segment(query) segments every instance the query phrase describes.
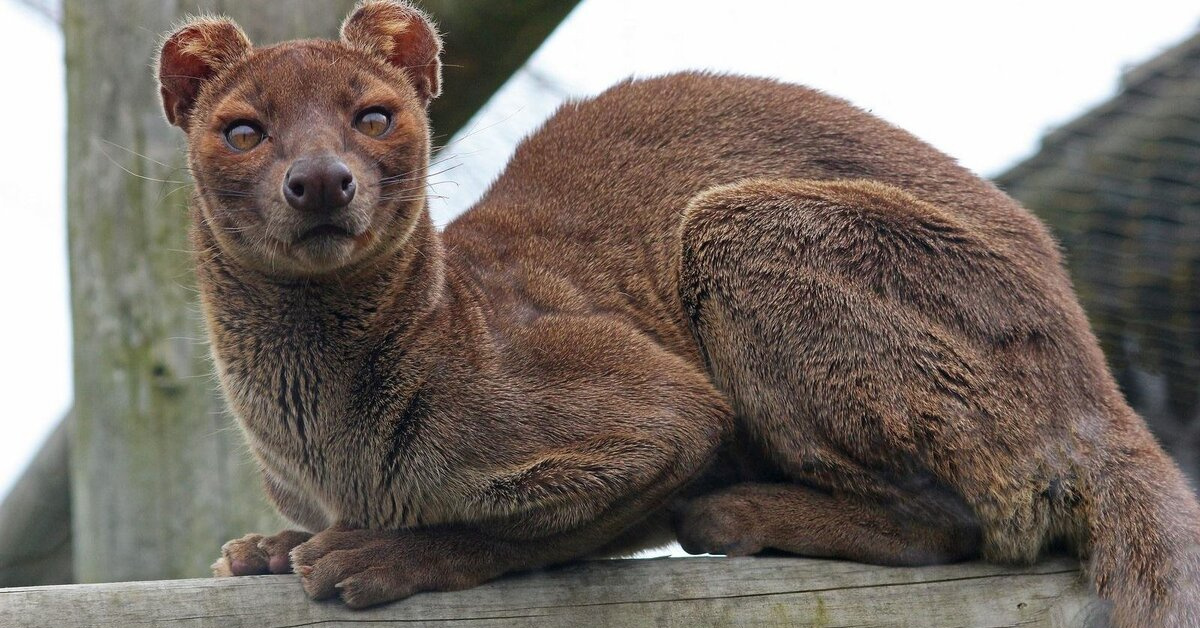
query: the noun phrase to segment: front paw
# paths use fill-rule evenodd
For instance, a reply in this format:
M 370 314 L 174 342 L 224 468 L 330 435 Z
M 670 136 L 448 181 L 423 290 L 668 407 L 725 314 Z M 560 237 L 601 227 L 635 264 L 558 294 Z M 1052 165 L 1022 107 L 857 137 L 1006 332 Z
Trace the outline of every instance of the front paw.
M 318 534 L 292 550 L 291 560 L 307 594 L 314 600 L 328 599 L 340 594 L 344 602 L 351 608 L 361 608 L 406 598 L 419 590 L 399 565 L 394 541 L 397 533 L 334 527 Z
M 348 607 L 358 609 L 403 599 L 421 591 L 462 589 L 479 583 L 488 578 L 481 577 L 479 570 L 464 569 L 462 565 L 470 563 L 470 555 L 456 554 L 454 543 L 439 544 L 415 530 L 379 531 L 334 527 L 320 533 L 294 549 L 291 555 L 292 562 L 306 592 L 313 599 L 327 599 L 339 595 Z M 457 559 L 453 566 L 448 558 Z
M 221 547 L 222 555 L 211 567 L 214 577 L 220 577 L 292 573 L 289 554 L 292 549 L 311 537 L 310 533 L 290 530 L 268 537 L 257 534 L 248 534 L 238 539 L 231 540 Z

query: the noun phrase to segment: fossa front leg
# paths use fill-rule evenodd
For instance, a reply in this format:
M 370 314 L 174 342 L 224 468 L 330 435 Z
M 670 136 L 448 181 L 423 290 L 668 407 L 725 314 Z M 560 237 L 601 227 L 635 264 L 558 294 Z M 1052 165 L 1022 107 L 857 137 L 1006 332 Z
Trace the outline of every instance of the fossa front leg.
M 708 404 L 708 412 L 670 418 L 659 415 L 643 423 L 657 433 L 612 435 L 582 441 L 568 451 L 551 451 L 527 464 L 490 475 L 486 484 L 494 492 L 480 491 L 475 508 L 482 523 L 395 530 L 367 530 L 334 525 L 293 549 L 290 557 L 307 593 L 316 600 L 339 595 L 349 607 L 360 608 L 400 599 L 421 591 L 443 591 L 470 588 L 506 573 L 565 562 L 591 554 L 666 505 L 669 498 L 710 461 L 729 424 L 723 402 Z M 501 503 L 512 514 L 496 517 Z
M 346 605 L 352 608 L 362 608 L 408 597 L 420 591 L 447 591 L 469 588 L 497 577 L 512 568 L 519 550 L 518 544 L 495 541 L 468 529 L 451 527 L 385 531 L 335 526 L 318 534 L 292 551 L 291 560 L 307 594 L 317 600 L 340 596 Z

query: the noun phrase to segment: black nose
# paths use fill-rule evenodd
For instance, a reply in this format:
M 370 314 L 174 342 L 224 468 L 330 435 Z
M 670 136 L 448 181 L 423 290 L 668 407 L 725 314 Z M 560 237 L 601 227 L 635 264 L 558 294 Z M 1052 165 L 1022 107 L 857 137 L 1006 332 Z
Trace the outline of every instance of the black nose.
M 350 203 L 354 197 L 356 188 L 353 174 L 345 163 L 332 154 L 312 157 L 304 157 L 295 161 L 287 171 L 283 186 L 283 194 L 289 205 L 298 210 L 309 212 L 323 211 L 328 212 L 344 207 Z

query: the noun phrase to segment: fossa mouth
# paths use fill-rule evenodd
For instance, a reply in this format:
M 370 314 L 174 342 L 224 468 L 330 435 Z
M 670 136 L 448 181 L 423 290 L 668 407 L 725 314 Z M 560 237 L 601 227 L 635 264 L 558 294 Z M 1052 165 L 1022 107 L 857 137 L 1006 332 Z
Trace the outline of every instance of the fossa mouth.
M 295 240 L 295 244 L 305 244 L 313 241 L 327 239 L 351 239 L 356 237 L 356 235 L 344 227 L 334 224 L 322 224 L 302 232 Z

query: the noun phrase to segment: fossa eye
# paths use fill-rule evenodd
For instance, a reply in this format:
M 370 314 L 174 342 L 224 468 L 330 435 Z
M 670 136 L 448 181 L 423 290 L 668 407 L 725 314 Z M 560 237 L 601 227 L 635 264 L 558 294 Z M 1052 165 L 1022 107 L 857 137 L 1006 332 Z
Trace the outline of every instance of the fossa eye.
M 377 107 L 364 110 L 357 115 L 354 121 L 354 127 L 360 132 L 370 137 L 380 137 L 390 129 L 392 121 L 390 113 L 384 109 Z
M 228 126 L 225 132 L 225 137 L 228 144 L 234 149 L 240 152 L 248 151 L 258 145 L 265 138 L 265 134 L 261 127 L 256 123 L 249 121 L 236 121 Z

